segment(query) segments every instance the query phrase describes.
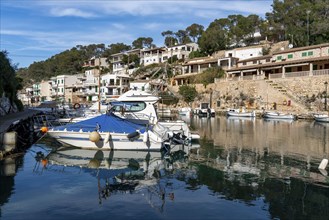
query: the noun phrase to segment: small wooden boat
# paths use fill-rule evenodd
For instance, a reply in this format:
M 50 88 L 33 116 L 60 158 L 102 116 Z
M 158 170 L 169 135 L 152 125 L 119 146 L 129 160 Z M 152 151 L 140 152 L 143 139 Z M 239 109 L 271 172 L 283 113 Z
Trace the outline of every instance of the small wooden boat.
M 273 111 L 268 111 L 263 114 L 263 118 L 268 119 L 280 119 L 291 120 L 295 120 L 295 115 L 289 113 L 285 113 Z
M 241 108 L 243 109 L 228 109 L 227 112 L 227 116 L 242 117 L 254 117 L 256 116 L 255 111 L 246 111 L 245 108 Z
M 327 114 L 314 114 L 313 116 L 315 121 L 320 122 L 324 122 L 329 123 L 329 115 Z

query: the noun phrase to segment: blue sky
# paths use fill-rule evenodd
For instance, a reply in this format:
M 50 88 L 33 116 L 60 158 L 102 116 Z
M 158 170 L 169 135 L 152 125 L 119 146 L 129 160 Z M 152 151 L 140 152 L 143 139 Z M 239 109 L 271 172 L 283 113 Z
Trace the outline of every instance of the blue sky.
M 45 60 L 63 51 L 79 45 L 85 45 L 103 43 L 107 46 L 113 43 L 123 43 L 129 45 L 139 37 L 152 37 L 156 46 L 163 46 L 164 39 L 160 33 L 167 30 L 177 31 L 183 29 L 194 23 L 200 24 L 207 28 L 210 23 L 216 19 L 223 18 L 233 14 L 241 14 L 245 16 L 255 13 L 263 18 L 265 13 L 271 11 L 272 0 L 217 0 L 213 1 L 171 0 L 137 0 L 133 1 L 127 0 L 31 0 L 0 0 L 0 50 L 6 50 L 9 54 L 12 64 L 16 64 L 20 67 L 27 67 L 34 62 Z

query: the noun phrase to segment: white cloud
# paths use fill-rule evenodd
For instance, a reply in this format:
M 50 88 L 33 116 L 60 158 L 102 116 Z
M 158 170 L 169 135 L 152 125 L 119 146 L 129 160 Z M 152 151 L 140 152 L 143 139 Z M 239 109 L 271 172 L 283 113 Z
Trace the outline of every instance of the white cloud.
M 53 8 L 50 10 L 50 14 L 53 16 L 58 17 L 68 16 L 81 17 L 85 18 L 96 17 L 96 15 L 92 13 L 83 11 L 83 10 L 78 9 L 74 8 L 64 8 L 66 9 L 58 8 Z

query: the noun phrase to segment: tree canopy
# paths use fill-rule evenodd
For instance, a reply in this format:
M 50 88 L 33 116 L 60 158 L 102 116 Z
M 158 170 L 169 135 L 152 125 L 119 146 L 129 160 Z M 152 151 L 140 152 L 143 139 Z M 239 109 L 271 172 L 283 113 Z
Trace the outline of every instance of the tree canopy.
M 10 99 L 11 103 L 13 103 L 17 104 L 18 108 L 22 106 L 20 101 L 17 98 L 17 91 L 21 89 L 22 89 L 22 79 L 16 77 L 15 71 L 16 67 L 11 64 L 11 62 L 8 57 L 8 53 L 5 51 L 1 51 L 0 54 L 0 65 L 1 69 L 0 74 L 0 94 L 1 98 L 4 95 Z

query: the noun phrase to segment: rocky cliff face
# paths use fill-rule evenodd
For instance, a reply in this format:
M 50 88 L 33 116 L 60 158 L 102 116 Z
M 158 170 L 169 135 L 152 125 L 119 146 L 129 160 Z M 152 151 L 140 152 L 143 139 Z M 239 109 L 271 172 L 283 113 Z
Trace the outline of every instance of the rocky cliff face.
M 14 103 L 12 105 L 10 102 L 9 98 L 8 98 L 4 96 L 0 98 L 0 116 L 2 116 L 12 113 L 18 112 L 18 108 L 17 107 Z

